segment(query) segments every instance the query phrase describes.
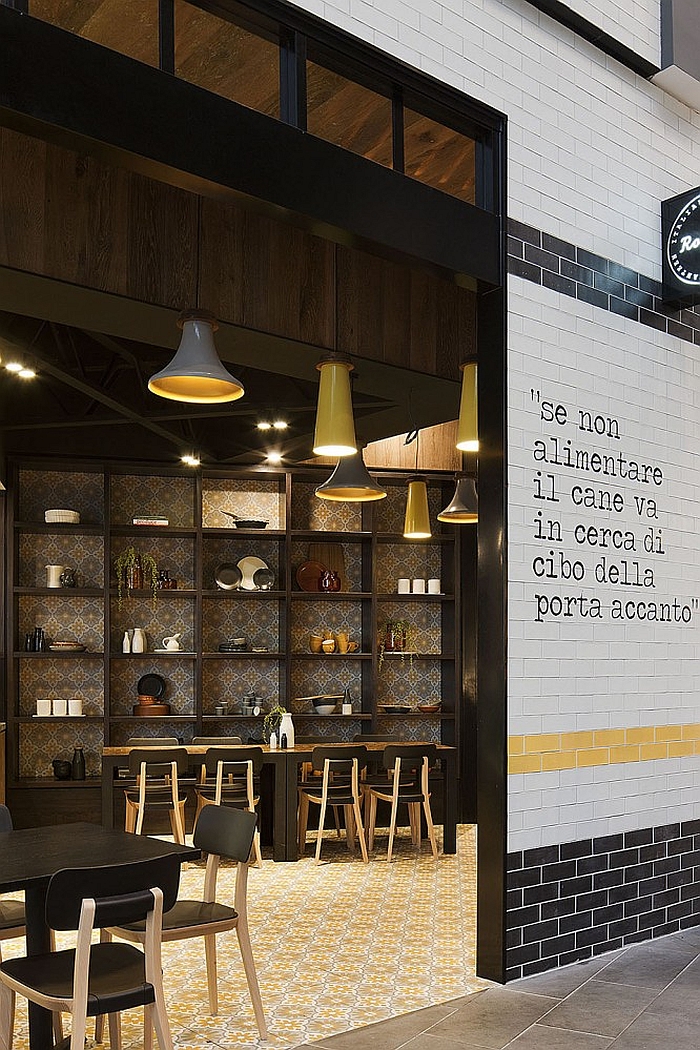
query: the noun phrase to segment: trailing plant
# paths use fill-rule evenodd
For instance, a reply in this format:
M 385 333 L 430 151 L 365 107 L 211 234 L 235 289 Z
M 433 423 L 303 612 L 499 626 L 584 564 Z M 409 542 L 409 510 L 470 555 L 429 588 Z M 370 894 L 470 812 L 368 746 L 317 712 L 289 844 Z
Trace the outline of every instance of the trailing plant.
M 129 546 L 116 555 L 114 564 L 117 580 L 117 590 L 118 608 L 121 609 L 124 597 L 128 597 L 131 592 L 132 586 L 129 581 L 133 579 L 134 571 L 139 567 L 143 575 L 143 584 L 146 588 L 151 590 L 152 602 L 154 609 L 156 605 L 158 590 L 158 574 L 157 563 L 151 554 L 138 552 L 134 546 Z
M 414 625 L 405 619 L 387 619 L 378 641 L 378 670 L 381 671 L 383 665 L 386 652 L 400 653 L 402 661 L 407 654 L 409 660 L 410 670 L 413 670 L 413 655 L 416 650 L 416 635 Z
M 271 734 L 278 732 L 283 716 L 288 713 L 286 708 L 276 704 L 265 716 L 263 722 L 263 731 L 266 742 L 269 744 Z

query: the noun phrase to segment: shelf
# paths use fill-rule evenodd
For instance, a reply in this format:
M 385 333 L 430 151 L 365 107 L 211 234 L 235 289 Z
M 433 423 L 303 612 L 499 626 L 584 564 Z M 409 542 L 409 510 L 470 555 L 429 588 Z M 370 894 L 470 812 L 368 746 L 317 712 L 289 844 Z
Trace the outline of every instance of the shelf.
M 307 660 L 317 660 L 321 659 L 326 660 L 372 660 L 372 654 L 356 652 L 350 653 L 328 653 L 294 652 L 290 654 L 294 659 Z
M 455 598 L 454 594 L 440 593 L 442 594 L 431 594 L 425 593 L 421 594 L 390 592 L 388 593 L 377 593 L 376 597 L 378 601 L 385 602 L 389 601 L 394 602 L 412 601 L 435 602 L 453 602 Z
M 270 651 L 266 652 L 254 652 L 250 650 L 237 652 L 206 652 L 202 653 L 202 659 L 206 660 L 237 659 L 268 659 L 277 660 L 286 658 L 286 653 L 274 652 Z
M 192 588 L 182 588 L 178 587 L 173 589 L 165 588 L 156 590 L 156 601 L 173 597 L 195 597 L 198 593 L 196 589 Z M 122 597 L 122 602 L 137 598 L 152 600 L 152 592 L 149 587 L 142 589 L 131 589 L 129 593 L 123 592 Z M 116 587 L 111 587 L 109 591 L 109 597 L 118 598 L 118 591 Z
M 157 652 L 149 651 L 142 653 L 130 653 L 116 652 L 110 655 L 110 659 L 115 660 L 128 660 L 148 658 L 159 658 L 171 659 L 175 658 L 192 660 L 196 658 L 197 653 L 192 651 L 162 652 Z
M 235 598 L 239 599 L 254 598 L 269 598 L 284 599 L 286 596 L 286 592 L 281 590 L 227 590 L 218 588 L 202 590 L 202 598 Z
M 286 535 L 285 529 L 246 529 L 231 527 L 202 527 L 202 534 L 204 538 L 211 537 L 229 537 L 238 535 L 247 538 L 253 537 L 258 538 L 283 539 Z
M 290 534 L 292 539 L 303 540 L 309 540 L 312 542 L 317 542 L 321 536 L 324 542 L 336 542 L 343 543 L 364 542 L 372 539 L 372 533 L 369 531 L 353 532 L 333 531 L 303 530 L 292 529 Z
M 185 722 L 195 722 L 197 718 L 196 714 L 186 715 L 168 714 L 158 715 L 139 716 L 131 715 L 113 715 L 108 718 L 110 723 L 139 722 L 153 722 L 162 721 Z
M 72 597 L 102 597 L 104 593 L 103 588 L 83 587 L 61 587 L 57 588 L 17 586 L 13 588 L 14 593 L 20 595 L 30 595 L 67 598 Z
M 62 716 L 55 716 L 51 715 L 45 716 L 33 716 L 14 716 L 13 720 L 18 723 L 32 724 L 37 723 L 60 722 L 91 723 L 101 723 L 105 720 L 103 715 L 81 716 L 72 716 L 68 715 Z
M 294 591 L 291 594 L 291 600 L 330 601 L 363 599 L 372 598 L 372 592 L 350 591 L 326 592 L 316 592 Z
M 197 533 L 196 527 L 187 527 L 156 525 L 132 525 L 124 525 L 112 526 L 109 531 L 110 536 L 132 536 L 141 535 L 183 537 L 195 537 Z
M 15 526 L 16 531 L 28 533 L 43 534 L 51 533 L 73 535 L 103 535 L 105 526 L 97 524 L 28 522 L 16 521 Z
M 424 712 L 416 710 L 402 713 L 396 713 L 377 711 L 377 719 L 389 719 L 400 720 L 409 718 L 413 719 L 428 720 L 438 719 L 443 720 L 454 720 L 456 715 L 452 712 L 443 712 L 439 711 L 433 712 Z
M 327 720 L 340 721 L 371 720 L 372 714 L 356 712 L 350 715 L 344 715 L 341 713 L 336 714 L 324 715 L 313 713 L 294 713 L 293 711 L 292 716 L 293 721 L 329 721 Z
M 102 658 L 105 654 L 101 651 L 87 651 L 53 652 L 49 650 L 39 652 L 25 651 L 16 651 L 13 656 L 17 658 L 46 659 L 67 659 Z
M 424 546 L 428 546 L 432 544 L 453 544 L 455 538 L 452 534 L 444 533 L 433 534 L 431 537 L 423 539 L 408 539 L 400 533 L 383 533 L 379 532 L 376 536 L 377 541 L 381 543 L 402 544 Z
M 403 659 L 407 658 L 410 660 L 447 660 L 452 661 L 455 657 L 453 653 L 430 653 L 412 652 L 407 650 L 403 651 L 387 651 L 385 650 L 382 657 L 383 660 L 392 659 Z
M 88 788 L 99 789 L 101 786 L 101 778 L 97 777 L 91 777 L 84 780 L 61 780 L 51 777 L 43 777 L 41 778 L 22 778 L 18 780 L 8 782 L 8 786 L 19 789 L 71 788 L 73 789 Z

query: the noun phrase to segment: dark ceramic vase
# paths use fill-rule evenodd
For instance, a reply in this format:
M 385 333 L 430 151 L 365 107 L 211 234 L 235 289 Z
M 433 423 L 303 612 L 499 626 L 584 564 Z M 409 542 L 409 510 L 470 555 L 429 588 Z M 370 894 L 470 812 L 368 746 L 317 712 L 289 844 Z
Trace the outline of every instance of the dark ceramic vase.
M 52 766 L 54 771 L 54 777 L 58 780 L 67 780 L 71 779 L 72 767 L 72 763 L 67 760 L 54 759 L 52 762 Z
M 340 591 L 341 585 L 340 577 L 338 573 L 331 570 L 325 570 L 319 579 L 318 587 L 320 591 L 332 593 Z

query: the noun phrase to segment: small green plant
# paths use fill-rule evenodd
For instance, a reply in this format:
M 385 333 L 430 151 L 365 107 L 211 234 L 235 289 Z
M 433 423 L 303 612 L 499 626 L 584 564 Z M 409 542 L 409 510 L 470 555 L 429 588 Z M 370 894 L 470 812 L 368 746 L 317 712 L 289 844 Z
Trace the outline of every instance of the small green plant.
M 270 737 L 272 733 L 277 733 L 281 723 L 283 715 L 288 713 L 285 707 L 276 704 L 265 716 L 263 722 L 263 731 L 265 740 L 269 744 Z
M 115 558 L 114 565 L 117 581 L 117 600 L 118 608 L 121 609 L 124 598 L 129 596 L 131 590 L 134 586 L 134 576 L 140 571 L 142 578 L 140 584 L 151 590 L 153 608 L 155 608 L 157 597 L 158 571 L 156 562 L 152 555 L 139 552 L 134 546 L 129 546 L 120 552 Z
M 378 641 L 378 670 L 381 671 L 386 653 L 400 653 L 402 661 L 406 654 L 409 658 L 410 671 L 413 669 L 413 655 L 416 650 L 416 637 L 414 625 L 403 619 L 387 619 Z

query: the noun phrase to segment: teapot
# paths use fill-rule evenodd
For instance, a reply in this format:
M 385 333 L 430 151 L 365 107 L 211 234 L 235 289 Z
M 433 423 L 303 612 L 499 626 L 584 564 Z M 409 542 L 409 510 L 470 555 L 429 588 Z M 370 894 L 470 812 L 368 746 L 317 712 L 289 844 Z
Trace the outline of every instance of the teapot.
M 169 651 L 178 651 L 180 647 L 179 639 L 183 636 L 181 632 L 168 636 L 167 636 L 162 639 L 163 648 Z

